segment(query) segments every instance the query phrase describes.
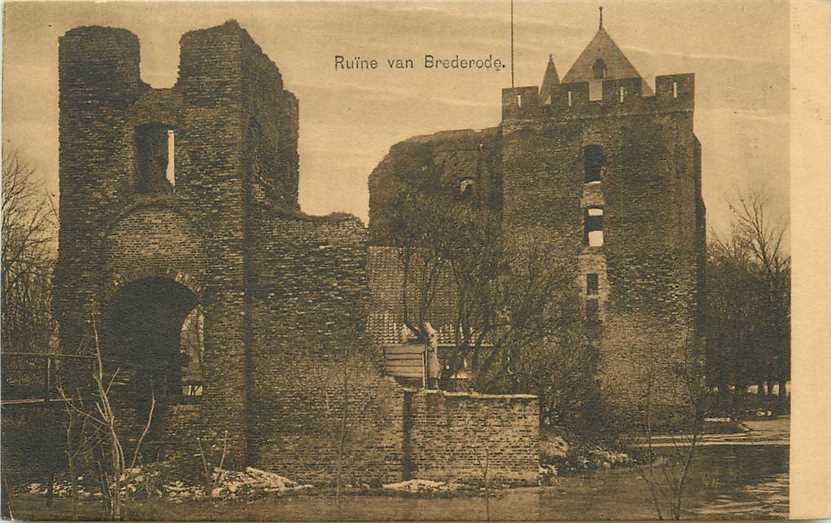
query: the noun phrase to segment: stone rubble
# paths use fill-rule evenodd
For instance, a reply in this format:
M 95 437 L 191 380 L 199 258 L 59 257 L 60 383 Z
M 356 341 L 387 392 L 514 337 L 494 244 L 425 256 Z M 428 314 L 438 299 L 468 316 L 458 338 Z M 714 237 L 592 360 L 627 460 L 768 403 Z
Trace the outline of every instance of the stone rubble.
M 460 485 L 452 482 L 448 483 L 444 482 L 419 479 L 413 479 L 411 480 L 387 484 L 383 484 L 383 489 L 391 491 L 413 493 L 436 492 L 451 492 L 459 489 Z
M 253 499 L 268 496 L 280 496 L 286 493 L 300 491 L 312 488 L 310 484 L 300 484 L 290 479 L 277 474 L 250 467 L 242 471 L 237 471 L 215 468 L 211 477 L 213 487 L 208 492 L 204 485 L 179 480 L 165 481 L 160 479 L 161 472 L 155 467 L 137 467 L 130 469 L 126 469 L 122 476 L 121 494 L 126 497 L 136 499 L 155 497 L 163 498 L 172 503 L 181 503 L 189 500 L 210 499 L 226 501 Z M 91 491 L 83 476 L 78 476 L 77 494 L 82 500 L 101 496 L 100 492 Z M 59 498 L 70 497 L 72 488 L 68 480 L 54 482 L 53 495 Z M 32 483 L 27 487 L 30 494 L 47 495 L 48 491 L 47 485 L 40 483 Z

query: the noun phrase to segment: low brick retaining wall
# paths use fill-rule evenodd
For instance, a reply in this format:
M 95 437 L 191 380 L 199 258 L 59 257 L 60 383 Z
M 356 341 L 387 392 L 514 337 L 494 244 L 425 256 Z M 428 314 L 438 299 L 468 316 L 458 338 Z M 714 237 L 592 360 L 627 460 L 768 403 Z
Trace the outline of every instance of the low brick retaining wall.
M 402 388 L 390 380 L 379 380 L 388 385 L 384 388 L 370 387 L 360 393 L 378 394 L 386 408 L 373 404 L 354 419 L 364 430 L 351 445 L 343 474 L 351 481 L 391 482 L 416 478 L 440 481 L 484 482 L 486 474 L 492 484 L 533 485 L 537 483 L 539 454 L 539 409 L 537 396 L 528 395 L 488 395 Z M 64 469 L 63 452 L 66 416 L 62 405 L 54 404 L 48 406 L 2 407 L 3 473 L 12 481 L 46 481 L 50 469 Z M 267 433 L 274 439 L 271 444 L 256 439 L 260 454 L 254 462 L 258 466 L 299 480 L 326 483 L 334 477 L 329 470 L 336 460 L 319 434 L 308 427 L 294 435 L 276 431 Z M 196 457 L 196 441 L 202 427 L 200 404 L 171 405 L 158 429 L 164 440 L 155 455 L 163 459 L 177 453 Z M 130 452 L 141 427 L 136 411 L 119 406 L 123 437 Z M 302 403 L 293 405 L 308 415 L 319 414 L 310 404 Z M 218 442 L 207 441 L 205 450 L 213 455 Z
M 536 484 L 538 477 L 539 449 L 539 410 L 538 397 L 531 395 L 497 395 L 406 389 L 404 404 L 404 452 L 405 456 L 404 479 L 414 478 L 447 481 L 455 480 L 472 481 L 484 481 L 486 470 L 489 480 L 502 483 L 521 484 Z

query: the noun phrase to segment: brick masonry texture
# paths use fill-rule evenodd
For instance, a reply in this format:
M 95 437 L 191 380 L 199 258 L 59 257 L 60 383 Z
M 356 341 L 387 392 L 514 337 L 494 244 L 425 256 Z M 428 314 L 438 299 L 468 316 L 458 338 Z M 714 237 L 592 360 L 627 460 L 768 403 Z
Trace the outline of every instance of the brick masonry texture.
M 539 406 L 537 397 L 530 395 L 484 395 L 426 390 L 406 392 L 405 401 L 405 446 L 409 449 L 407 467 L 410 476 L 421 478 L 426 477 L 449 481 L 484 482 L 486 469 L 489 480 L 505 483 L 536 484 L 539 452 Z
M 491 203 L 489 212 L 508 248 L 520 250 L 536 245 L 549 247 L 561 261 L 577 270 L 576 284 L 586 298 L 586 273 L 597 273 L 602 381 L 611 398 L 621 409 L 636 406 L 643 400 L 645 372 L 649 372 L 657 392 L 652 403 L 670 406 L 683 402 L 679 381 L 672 370 L 699 340 L 702 332 L 702 293 L 704 277 L 705 210 L 701 194 L 701 146 L 693 132 L 694 78 L 692 74 L 657 76 L 655 94 L 643 97 L 641 78 L 602 80 L 602 100 L 590 100 L 588 82 L 553 85 L 550 103 L 542 103 L 536 86 L 503 89 L 502 120 L 498 127 L 481 131 L 454 131 L 413 138 L 395 145 L 370 177 L 370 271 L 374 305 L 370 334 L 379 341 L 389 338 L 390 322 L 401 321 L 400 289 L 404 270 L 395 262 L 395 232 L 388 230 L 396 192 L 407 186 L 419 186 L 424 173 L 439 172 L 434 184 L 453 190 L 453 181 L 474 175 L 483 181 L 479 198 Z M 603 207 L 604 246 L 591 248 L 584 241 L 584 214 L 589 207 Z M 584 183 L 584 146 L 601 145 L 605 158 L 601 182 Z M 464 159 L 473 143 L 481 144 L 481 169 L 469 160 L 436 170 L 438 152 Z M 442 299 L 430 315 L 442 316 L 441 307 Z M 621 102 L 621 87 L 627 93 Z
M 204 313 L 204 393 L 198 405 L 169 404 L 154 431 L 184 453 L 200 436 L 214 455 L 228 433 L 228 466 L 254 465 L 274 470 L 300 481 L 330 481 L 341 455 L 345 478 L 352 481 L 400 481 L 413 454 L 427 478 L 448 473 L 451 468 L 430 464 L 445 457 L 429 453 L 422 427 L 405 447 L 404 426 L 423 427 L 418 413 L 405 410 L 405 392 L 394 380 L 382 376 L 380 350 L 365 334 L 371 295 L 368 274 L 368 231 L 355 216 L 336 214 L 319 217 L 304 215 L 298 207 L 298 99 L 284 88 L 280 70 L 234 20 L 220 26 L 186 33 L 180 39 L 179 79 L 172 89 L 154 89 L 140 80 L 138 38 L 124 29 L 85 26 L 68 31 L 59 41 L 60 217 L 59 259 L 55 275 L 54 306 L 64 353 L 91 352 L 94 332 L 99 332 L 105 357 L 128 349 L 133 362 L 169 356 L 168 367 L 177 364 L 178 330 L 187 312 L 197 303 Z M 536 435 L 530 431 L 504 437 L 528 437 L 523 449 L 500 458 L 507 475 L 536 478 Z M 516 403 L 491 400 L 478 411 L 469 398 L 464 409 L 447 409 L 447 416 L 485 422 L 484 416 L 511 420 Z M 167 148 L 164 143 L 168 130 L 174 134 L 174 180 L 166 180 Z M 347 445 L 341 453 L 334 437 L 341 419 L 347 420 Z M 450 430 L 443 437 L 467 436 Z

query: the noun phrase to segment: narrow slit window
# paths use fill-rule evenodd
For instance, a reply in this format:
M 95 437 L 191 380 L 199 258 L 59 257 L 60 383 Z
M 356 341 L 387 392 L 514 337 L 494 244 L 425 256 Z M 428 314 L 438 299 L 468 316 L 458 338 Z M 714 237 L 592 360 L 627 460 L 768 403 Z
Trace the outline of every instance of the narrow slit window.
M 677 98 L 678 96 L 678 86 L 677 81 L 673 81 L 672 88 L 672 92 L 673 98 Z
M 602 180 L 602 176 L 605 163 L 605 155 L 602 146 L 595 144 L 585 146 L 583 151 L 584 161 L 584 183 L 598 182 Z
M 587 273 L 586 276 L 586 294 L 590 296 L 594 296 L 598 295 L 599 289 L 599 279 L 597 273 Z
M 585 313 L 586 311 L 586 321 L 591 324 L 595 324 L 599 322 L 599 305 L 597 299 L 590 299 L 586 301 Z
M 517 95 L 516 98 L 517 106 L 520 108 L 522 108 L 522 97 L 521 95 Z
M 625 98 L 626 92 L 626 91 L 625 87 L 621 86 L 620 88 L 619 86 L 619 103 L 623 103 Z
M 594 79 L 599 80 L 606 78 L 607 68 L 605 63 L 602 59 L 598 59 L 594 62 L 593 67 L 593 73 Z
M 571 90 L 569 90 L 568 93 L 568 106 L 571 107 L 573 106 L 573 95 Z
M 600 247 L 604 245 L 603 215 L 604 215 L 603 209 L 598 207 L 593 207 L 585 209 L 584 220 L 584 240 L 585 244 L 591 247 Z
M 167 155 L 166 178 L 169 183 L 175 188 L 175 134 L 174 130 L 170 129 L 167 132 Z

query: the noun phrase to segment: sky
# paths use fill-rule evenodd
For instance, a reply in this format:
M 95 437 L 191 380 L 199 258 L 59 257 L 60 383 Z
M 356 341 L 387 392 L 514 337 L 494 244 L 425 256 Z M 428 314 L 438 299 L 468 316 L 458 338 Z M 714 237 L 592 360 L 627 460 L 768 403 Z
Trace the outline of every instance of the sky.
M 214 26 L 234 17 L 280 68 L 284 83 L 300 100 L 300 205 L 306 213 L 350 212 L 366 220 L 368 213 L 367 177 L 393 144 L 412 136 L 444 130 L 493 127 L 499 124 L 501 88 L 511 86 L 510 69 L 474 71 L 390 70 L 383 65 L 387 58 L 413 57 L 418 66 L 425 55 L 499 58 L 509 64 L 509 2 L 374 2 L 82 3 L 4 3 L 2 124 L 4 151 L 15 150 L 36 169 L 50 193 L 57 194 L 58 156 L 57 60 L 58 38 L 73 26 L 90 25 L 125 27 L 139 36 L 142 80 L 160 89 L 176 83 L 179 37 L 189 30 Z M 603 0 L 604 27 L 651 86 L 656 75 L 693 72 L 696 76 L 695 131 L 702 144 L 703 192 L 711 230 L 721 235 L 729 231 L 730 213 L 727 203 L 740 190 L 761 190 L 770 196 L 771 211 L 787 220 L 789 199 L 789 10 L 787 2 L 766 0 L 694 1 Z M 515 1 L 515 85 L 539 85 L 550 53 L 562 77 L 597 30 L 599 1 L 529 2 Z M 372 71 L 335 71 L 335 56 L 376 58 L 382 66 Z

